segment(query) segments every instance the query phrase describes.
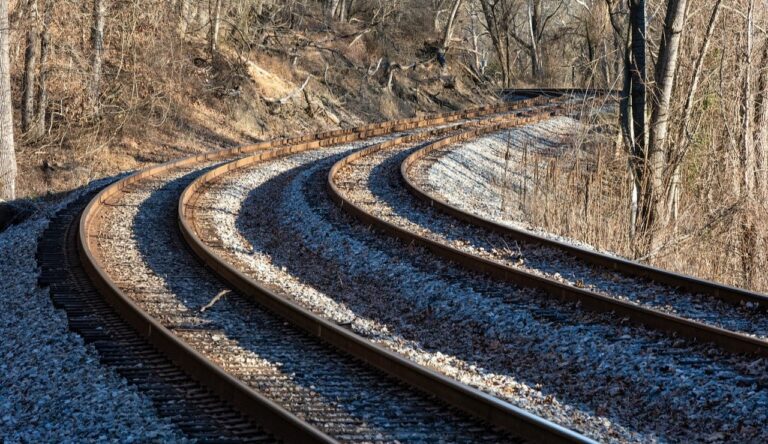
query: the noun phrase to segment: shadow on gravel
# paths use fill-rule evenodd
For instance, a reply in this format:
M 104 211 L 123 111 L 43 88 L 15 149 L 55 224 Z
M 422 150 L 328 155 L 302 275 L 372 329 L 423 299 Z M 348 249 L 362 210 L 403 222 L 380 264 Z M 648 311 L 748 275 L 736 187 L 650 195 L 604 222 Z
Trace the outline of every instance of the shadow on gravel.
M 758 381 L 744 373 L 744 366 L 752 361 L 744 357 L 713 360 L 707 346 L 687 344 L 673 346 L 669 338 L 578 309 L 572 305 L 554 301 L 538 293 L 489 279 L 435 259 L 432 255 L 390 237 L 372 232 L 334 205 L 327 196 L 325 181 L 331 165 L 342 156 L 334 156 L 311 165 L 294 168 L 277 176 L 250 191 L 237 218 L 236 229 L 256 250 L 269 256 L 272 264 L 352 311 L 357 316 L 384 324 L 392 335 L 412 343 L 415 348 L 459 358 L 485 376 L 508 375 L 517 382 L 510 390 L 525 398 L 528 388 L 541 391 L 540 405 L 563 403 L 570 406 L 568 411 L 601 416 L 603 425 L 615 422 L 630 435 L 641 432 L 646 436 L 699 436 L 705 430 L 716 430 L 723 425 L 718 416 L 728 410 L 730 416 L 742 408 L 738 396 L 753 396 L 738 380 Z M 291 194 L 290 187 L 297 176 L 311 168 L 315 169 L 300 191 L 310 205 L 308 213 L 291 214 L 290 201 L 301 198 Z M 484 304 L 498 308 L 500 317 L 488 318 L 485 312 L 464 316 L 463 294 L 479 295 Z M 388 267 L 403 264 L 425 277 L 415 281 L 409 276 L 389 271 Z M 701 405 L 701 396 L 709 396 L 704 412 L 674 407 Z M 305 242 L 301 231 L 314 220 L 319 218 Z M 768 390 L 763 388 L 757 398 L 768 400 Z M 755 407 L 764 412 L 763 402 L 753 398 Z M 351 248 L 351 244 L 363 245 L 370 253 Z M 373 174 L 385 174 L 386 166 L 379 166 Z M 679 424 L 689 424 L 691 428 L 675 429 Z M 720 381 L 712 381 L 710 374 L 718 374 Z
M 313 403 L 335 406 L 333 416 L 340 417 L 356 431 L 392 431 L 391 425 L 402 423 L 404 418 L 416 418 L 425 430 L 439 430 L 454 421 L 461 424 L 461 419 L 450 415 L 436 415 L 432 419 L 424 412 L 429 410 L 429 402 L 419 395 L 405 396 L 393 400 L 392 393 L 409 393 L 393 381 L 383 383 L 379 375 L 368 368 L 328 347 L 316 339 L 306 335 L 239 295 L 230 293 L 214 302 L 216 295 L 227 289 L 211 272 L 199 263 L 183 242 L 178 231 L 176 216 L 177 201 L 184 188 L 206 170 L 200 170 L 164 184 L 139 205 L 138 212 L 133 220 L 134 233 L 142 259 L 156 276 L 162 279 L 164 287 L 175 294 L 174 306 L 178 307 L 185 319 L 176 328 L 206 330 L 236 342 L 237 346 L 270 363 L 280 375 L 291 381 L 291 402 L 297 404 L 308 403 L 310 407 L 298 410 L 305 412 L 318 412 Z M 256 378 L 257 389 L 268 396 L 274 391 L 274 379 Z M 395 434 L 392 439 L 402 439 L 408 436 Z M 286 400 L 278 396 L 278 402 Z

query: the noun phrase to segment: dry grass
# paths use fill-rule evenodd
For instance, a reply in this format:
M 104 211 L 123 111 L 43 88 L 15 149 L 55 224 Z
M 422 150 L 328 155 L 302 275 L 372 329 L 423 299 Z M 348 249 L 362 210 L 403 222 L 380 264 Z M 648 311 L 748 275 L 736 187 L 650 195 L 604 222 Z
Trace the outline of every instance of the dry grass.
M 768 292 L 768 275 L 758 272 L 768 267 L 764 247 L 768 237 L 767 210 L 764 202 L 741 202 L 733 192 L 733 180 L 724 166 L 725 154 L 712 145 L 702 145 L 686 160 L 682 201 L 678 219 L 655 232 L 662 240 L 660 249 L 649 253 L 642 251 L 643 240 L 629 237 L 631 185 L 627 169 L 628 155 L 616 145 L 614 117 L 606 117 L 600 125 L 565 141 L 566 148 L 548 153 L 530 152 L 525 163 L 510 163 L 510 176 L 526 176 L 527 186 L 524 193 L 514 193 L 515 197 L 507 202 L 507 212 L 521 214 L 525 221 L 554 233 L 588 243 L 602 250 L 612 252 L 666 269 L 761 292 Z M 506 184 L 517 188 L 520 184 Z

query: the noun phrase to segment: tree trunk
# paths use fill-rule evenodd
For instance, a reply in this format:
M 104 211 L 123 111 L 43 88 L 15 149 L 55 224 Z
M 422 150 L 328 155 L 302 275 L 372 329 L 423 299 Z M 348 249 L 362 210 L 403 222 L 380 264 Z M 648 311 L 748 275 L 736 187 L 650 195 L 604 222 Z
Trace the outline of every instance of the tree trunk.
M 210 19 L 209 32 L 209 52 L 211 60 L 213 60 L 218 49 L 218 37 L 220 25 L 220 17 L 222 0 L 209 0 L 213 2 L 209 15 Z
M 0 0 L 0 201 L 15 199 L 16 162 L 15 157 L 13 126 L 13 111 L 11 95 L 9 46 L 10 42 L 10 29 L 8 17 L 8 0 Z
M 501 39 L 497 21 L 492 7 L 489 3 L 489 0 L 480 0 L 481 4 L 486 21 L 488 31 L 499 62 L 500 69 L 502 70 L 503 84 L 504 87 L 509 87 L 511 81 L 510 77 L 507 53 Z
M 93 52 L 92 63 L 92 79 L 90 93 L 91 104 L 96 114 L 99 112 L 99 104 L 100 86 L 102 74 L 103 54 L 103 47 L 104 21 L 105 9 L 104 0 L 94 0 L 93 5 L 93 19 L 91 37 L 92 48 Z
M 339 4 L 339 0 L 328 0 L 326 15 L 329 19 L 333 19 L 336 13 Z
M 53 0 L 45 0 L 44 5 L 44 15 L 40 46 L 40 55 L 37 96 L 36 115 L 32 136 L 38 138 L 45 134 L 47 123 L 47 107 L 48 101 L 47 88 L 48 66 L 48 58 L 50 47 L 50 34 L 49 29 L 51 25 L 53 11 Z
M 755 117 L 758 130 L 756 147 L 756 159 L 757 173 L 756 182 L 758 195 L 758 199 L 763 200 L 768 199 L 768 67 L 768 40 L 764 40 L 763 45 L 761 66 L 763 67 L 758 78 L 758 87 L 757 96 L 755 104 Z
M 543 69 L 540 58 L 539 50 L 539 40 L 541 35 L 540 31 L 541 11 L 541 6 L 539 0 L 529 0 L 528 5 L 528 21 L 530 44 L 528 48 L 531 64 L 531 74 L 533 79 L 539 80 L 543 74 Z
M 176 29 L 179 36 L 184 36 L 187 30 L 189 21 L 189 7 L 188 0 L 177 0 L 177 5 L 176 7 L 178 16 L 178 20 Z
M 754 154 L 754 136 L 752 130 L 754 103 L 754 97 L 752 93 L 752 79 L 751 75 L 752 65 L 753 30 L 754 22 L 753 12 L 754 6 L 754 0 L 750 0 L 747 14 L 746 45 L 743 56 L 744 60 L 743 66 L 744 70 L 742 93 L 742 141 L 740 154 L 741 174 L 740 194 L 744 198 L 749 198 L 754 188 L 755 169 Z
M 463 0 L 455 0 L 450 14 L 445 28 L 444 33 L 443 40 L 441 46 L 441 52 L 445 53 L 450 45 L 450 41 L 452 37 L 455 19 L 461 4 Z
M 36 85 L 35 80 L 37 68 L 37 52 L 39 44 L 39 32 L 37 0 L 31 0 L 29 4 L 29 11 L 30 13 L 26 40 L 27 42 L 25 54 L 24 72 L 22 82 L 21 119 L 22 132 L 27 133 L 34 121 L 35 105 L 35 89 Z
M 637 196 L 632 202 L 633 212 L 630 219 L 635 223 L 630 229 L 631 236 L 646 232 L 645 213 L 646 215 L 645 203 L 641 200 L 644 193 L 643 187 L 645 183 L 647 135 L 646 124 L 646 91 L 647 80 L 646 53 L 646 5 L 644 0 L 630 0 L 629 28 L 625 50 L 625 79 L 621 102 L 621 123 L 629 149 L 631 174 L 633 181 L 633 196 Z
M 666 202 L 664 178 L 667 162 L 667 143 L 670 106 L 677 69 L 677 64 L 679 56 L 679 48 L 686 19 L 687 0 L 670 0 L 667 9 L 663 34 L 656 67 L 656 86 L 654 90 L 654 103 L 651 121 L 651 132 L 649 148 L 649 178 L 650 182 L 647 186 L 647 195 L 650 200 L 647 204 L 649 211 L 646 215 L 648 225 L 652 227 L 658 221 L 667 220 L 665 208 Z
M 670 181 L 670 186 L 668 194 L 667 213 L 669 221 L 676 221 L 677 219 L 681 193 L 681 167 L 683 159 L 690 142 L 690 121 L 692 117 L 693 105 L 694 99 L 697 92 L 703 68 L 704 61 L 709 49 L 713 33 L 721 10 L 722 0 L 717 0 L 709 21 L 708 27 L 701 48 L 699 49 L 687 95 L 684 110 L 682 122 L 682 131 L 676 152 L 672 152 L 668 157 L 668 165 L 672 166 L 673 170 Z
M 343 23 L 344 22 L 346 22 L 347 10 L 347 5 L 346 0 L 341 0 L 339 5 L 338 8 L 338 13 L 339 21 Z

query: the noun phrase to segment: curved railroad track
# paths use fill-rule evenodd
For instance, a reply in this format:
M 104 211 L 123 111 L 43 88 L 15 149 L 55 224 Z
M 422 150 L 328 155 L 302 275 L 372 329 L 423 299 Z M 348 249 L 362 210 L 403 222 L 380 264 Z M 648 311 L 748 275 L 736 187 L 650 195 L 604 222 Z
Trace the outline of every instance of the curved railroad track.
M 329 341 L 356 358 L 369 362 L 364 366 L 333 350 L 312 335 L 325 341 L 334 329 L 311 325 L 274 303 L 266 307 L 292 323 L 287 325 L 272 314 L 245 302 L 188 258 L 176 228 L 175 204 L 182 190 L 206 169 L 228 159 L 236 159 L 257 151 L 267 157 L 368 139 L 372 137 L 454 123 L 543 103 L 541 98 L 526 102 L 488 107 L 425 118 L 409 119 L 200 155 L 145 170 L 105 188 L 87 206 L 79 224 L 79 246 L 82 265 L 99 292 L 138 333 L 191 376 L 260 425 L 281 438 L 293 441 L 317 441 L 402 440 L 412 436 L 425 438 L 428 430 L 441 429 L 448 439 L 500 440 L 505 434 L 485 428 L 426 397 L 407 393 L 402 385 L 372 369 L 392 366 L 383 362 L 396 356 L 361 354 L 366 344 L 346 345 Z M 475 406 L 466 409 L 495 424 L 512 427 L 515 436 L 566 442 L 587 440 L 581 436 L 521 410 L 506 407 L 507 417 L 498 419 L 495 411 L 481 411 L 498 400 L 473 392 Z M 350 391 L 363 391 L 370 400 L 362 400 L 353 407 L 363 411 L 361 416 L 328 398 L 351 396 Z M 460 391 L 441 397 L 452 404 L 469 399 Z M 440 379 L 422 371 L 420 379 L 407 381 L 417 385 Z M 196 246 L 182 220 L 182 231 L 195 252 Z M 397 416 L 405 412 L 414 417 L 406 420 L 390 417 L 393 411 Z M 374 405 L 383 401 L 396 404 L 383 409 Z M 243 295 L 250 296 L 249 289 L 233 284 Z M 262 326 L 258 333 L 250 332 L 249 324 Z M 217 263 L 207 262 L 216 273 L 222 272 Z M 245 158 L 226 167 L 235 168 L 249 159 Z M 275 358 L 270 362 L 258 361 L 263 355 Z M 413 367 L 403 359 L 397 364 L 405 368 Z M 294 369 L 294 373 L 285 374 L 280 368 Z M 297 330 L 311 330 L 312 336 Z M 420 387 L 431 394 L 435 389 Z M 443 380 L 439 388 L 449 387 Z
M 77 238 L 80 215 L 95 192 L 85 194 L 56 214 L 41 237 L 38 246 L 37 259 L 41 269 L 39 283 L 41 287 L 49 287 L 51 297 L 56 307 L 63 309 L 67 314 L 70 328 L 82 336 L 85 341 L 95 347 L 103 364 L 113 369 L 152 400 L 160 416 L 170 419 L 188 438 L 205 442 L 270 442 L 275 439 L 228 404 L 209 392 L 205 386 L 192 379 L 177 365 L 147 342 L 108 305 L 91 283 L 80 261 Z
M 360 205 L 340 190 L 336 183 L 338 172 L 366 157 L 375 155 L 379 150 L 373 147 L 353 153 L 333 166 L 328 177 L 328 186 L 332 199 L 348 212 L 366 224 L 376 227 L 411 244 L 420 245 L 440 256 L 456 262 L 471 270 L 484 273 L 518 285 L 542 290 L 553 297 L 578 303 L 597 312 L 613 313 L 621 318 L 626 317 L 640 324 L 686 337 L 718 344 L 728 351 L 768 356 L 768 324 L 761 314 L 768 305 L 768 298 L 762 295 L 649 267 L 508 227 L 466 212 L 429 193 L 410 176 L 409 172 L 417 162 L 433 153 L 469 139 L 494 132 L 498 128 L 481 128 L 444 138 L 415 151 L 403 160 L 399 169 L 401 178 L 408 190 L 427 205 L 419 208 L 427 214 L 423 217 L 434 219 L 435 208 L 450 216 L 446 219 L 442 230 L 425 228 L 429 223 L 413 222 L 413 226 L 380 216 L 370 209 Z M 649 288 L 648 293 L 666 292 L 667 296 L 660 302 L 629 296 L 620 291 L 631 292 L 633 288 L 616 289 L 612 278 L 599 276 L 606 270 L 619 273 L 624 280 L 627 275 L 651 280 L 663 288 Z M 514 256 L 499 247 L 518 244 Z M 560 269 L 576 269 L 568 281 L 560 276 L 567 273 Z M 642 279 L 628 282 L 636 287 L 646 285 Z M 701 299 L 702 292 L 718 303 Z M 563 253 L 576 264 L 564 262 Z M 717 306 L 719 302 L 729 303 L 728 308 Z M 457 231 L 453 221 L 465 227 Z M 674 307 L 665 311 L 658 308 L 668 305 Z M 688 308 L 680 300 L 691 301 Z M 542 246 L 554 251 L 539 251 Z
M 215 437 L 221 424 L 236 424 L 219 435 L 238 440 L 276 438 L 303 442 L 432 441 L 437 430 L 446 441 L 506 441 L 589 442 L 578 430 L 605 441 L 642 441 L 658 436 L 686 441 L 724 430 L 726 439 L 759 439 L 765 416 L 768 379 L 759 361 L 628 326 L 610 314 L 593 316 L 575 306 L 553 302 L 539 294 L 470 273 L 412 247 L 419 244 L 439 252 L 446 243 L 422 230 L 412 233 L 439 244 L 437 248 L 401 233 L 407 244 L 389 242 L 386 236 L 365 227 L 390 225 L 409 232 L 366 206 L 384 195 L 366 189 L 361 204 L 350 190 L 365 189 L 374 175 L 403 190 L 424 218 L 444 221 L 460 244 L 455 250 L 488 261 L 497 260 L 470 242 L 474 237 L 505 236 L 523 244 L 515 235 L 464 221 L 410 194 L 438 192 L 416 181 L 403 188 L 403 178 L 413 179 L 402 161 L 413 156 L 409 166 L 418 165 L 457 142 L 544 118 L 576 97 L 595 97 L 590 91 L 519 91 L 517 103 L 371 125 L 220 151 L 150 168 L 105 188 L 87 207 L 76 231 L 69 220 L 69 239 L 77 243 L 82 270 L 121 319 L 153 354 L 162 375 L 170 368 L 203 400 L 180 411 L 178 424 L 194 424 L 195 413 L 205 419 L 188 436 Z M 62 300 L 72 306 L 70 319 L 76 319 L 83 306 L 66 290 Z M 114 346 L 105 355 L 126 367 L 125 375 L 134 370 Z M 224 401 L 211 416 L 196 408 Z M 310 205 L 291 216 L 286 206 Z M 49 260 L 54 282 L 62 269 Z M 245 244 L 234 242 L 230 232 L 247 237 Z M 348 175 L 356 164 L 368 172 Z M 162 411 L 162 389 L 155 402 Z M 330 202 L 326 189 L 344 211 Z M 367 223 L 357 224 L 346 212 Z
M 440 254 L 451 254 L 464 265 L 519 284 L 543 289 L 555 297 L 578 301 L 592 309 L 628 317 L 647 326 L 664 330 L 694 339 L 715 343 L 732 352 L 768 356 L 768 325 L 764 325 L 764 315 L 768 307 L 768 297 L 762 294 L 664 270 L 511 227 L 465 210 L 438 196 L 438 190 L 418 178 L 416 170 L 422 170 L 450 147 L 461 142 L 460 138 L 447 138 L 412 153 L 401 163 L 400 173 L 404 186 L 416 197 L 432 207 L 452 217 L 501 236 L 506 242 L 515 241 L 521 243 L 522 249 L 543 247 L 551 250 L 553 254 L 568 257 L 563 265 L 582 269 L 582 273 L 565 283 L 542 274 L 533 274 L 512 266 L 498 255 L 494 257 L 440 249 Z M 656 284 L 652 291 L 666 293 L 663 299 L 628 297 L 604 289 L 601 282 L 592 283 L 589 278 L 606 269 L 620 276 L 635 288 L 646 286 L 648 281 Z
M 739 366 L 751 366 L 749 372 L 757 377 L 756 391 L 750 395 L 765 400 L 768 375 L 760 363 L 763 352 L 761 340 L 736 331 L 731 331 L 654 310 L 647 315 L 653 317 L 648 321 L 632 312 L 615 314 L 625 303 L 618 298 L 605 296 L 579 286 L 589 285 L 587 278 L 575 285 L 564 283 L 564 279 L 550 278 L 540 271 L 521 270 L 501 262 L 503 272 L 496 271 L 498 259 L 492 256 L 495 247 L 513 244 L 509 239 L 501 239 L 473 224 L 467 224 L 453 217 L 440 214 L 427 202 L 414 198 L 402 185 L 401 163 L 413 153 L 430 146 L 443 147 L 490 132 L 497 128 L 480 128 L 444 138 L 431 144 L 407 147 L 374 146 L 350 154 L 338 160 L 330 169 L 325 181 L 331 198 L 350 216 L 381 233 L 400 238 L 409 250 L 416 244 L 471 270 L 501 277 L 500 281 L 513 282 L 521 286 L 535 289 L 532 294 L 545 308 L 530 308 L 530 298 L 522 297 L 518 304 L 546 319 L 555 319 L 555 323 L 568 325 L 582 318 L 581 309 L 587 308 L 604 313 L 597 323 L 614 324 L 614 331 L 626 331 L 619 338 L 607 336 L 601 340 L 606 344 L 596 346 L 620 355 L 631 352 L 634 347 L 628 344 L 626 351 L 617 349 L 612 344 L 618 342 L 644 342 L 648 338 L 665 344 L 649 354 L 669 355 L 682 377 L 699 378 L 696 362 L 715 360 L 742 362 Z M 532 252 L 518 246 L 515 258 L 534 259 L 549 263 L 553 274 L 561 268 L 568 269 L 569 261 L 548 253 L 525 257 Z M 657 334 L 650 330 L 628 330 L 624 325 L 626 320 L 656 327 L 661 323 L 667 331 L 672 330 L 674 334 Z M 644 397 L 643 388 L 655 386 L 658 375 L 652 375 L 643 383 L 644 376 L 638 376 L 638 398 Z M 591 307 L 588 299 L 574 298 L 573 293 L 607 300 L 610 308 Z M 614 367 L 606 355 L 593 365 L 620 373 L 623 367 Z M 572 302 L 553 313 L 552 297 L 543 297 L 548 294 Z M 742 307 L 748 321 L 764 322 L 758 314 L 751 314 L 754 307 Z M 608 379 L 603 386 L 604 390 L 619 393 L 624 389 L 615 387 L 617 381 Z M 492 329 L 497 317 L 490 317 L 480 328 Z M 681 340 L 677 336 L 686 336 L 707 341 L 692 342 Z M 707 342 L 720 344 L 724 353 L 708 347 Z M 425 298 L 430 299 L 431 283 L 426 282 Z M 631 423 L 634 412 L 630 406 L 625 419 Z M 597 382 L 602 379 L 601 373 L 583 372 L 594 376 Z M 741 384 L 738 376 L 724 385 Z M 694 334 L 681 326 L 695 324 Z M 741 322 L 741 328 L 751 328 L 752 322 Z M 499 302 L 504 303 L 503 292 L 489 294 L 500 294 Z M 507 292 L 523 292 L 512 286 Z M 551 347 L 557 347 L 558 339 L 553 339 Z M 699 431 L 693 431 L 686 439 L 691 439 Z M 472 292 L 479 284 L 470 284 Z M 451 320 L 450 311 L 443 316 Z M 671 319 L 671 326 L 663 323 Z M 734 311 L 739 307 L 727 306 Z M 507 269 L 514 269 L 513 276 Z
M 285 295 L 279 294 L 244 273 L 214 250 L 211 245 L 219 242 L 206 234 L 196 221 L 195 208 L 204 207 L 197 202 L 204 190 L 222 176 L 254 165 L 298 153 L 294 150 L 283 150 L 277 149 L 220 166 L 199 177 L 186 188 L 179 201 L 179 217 L 182 233 L 194 252 L 219 276 L 239 291 L 308 332 L 380 370 L 450 404 L 490 423 L 530 438 L 548 437 L 548 440 L 571 439 L 581 439 L 576 435 L 513 406 L 416 364 L 357 335 L 344 328 L 309 311 Z M 464 127 L 478 125 L 470 121 L 469 123 L 394 138 L 376 145 L 388 147 L 411 143 L 436 137 L 444 133 L 460 131 Z M 503 116 L 495 119 L 488 119 L 483 123 L 497 128 L 531 122 L 542 116 Z

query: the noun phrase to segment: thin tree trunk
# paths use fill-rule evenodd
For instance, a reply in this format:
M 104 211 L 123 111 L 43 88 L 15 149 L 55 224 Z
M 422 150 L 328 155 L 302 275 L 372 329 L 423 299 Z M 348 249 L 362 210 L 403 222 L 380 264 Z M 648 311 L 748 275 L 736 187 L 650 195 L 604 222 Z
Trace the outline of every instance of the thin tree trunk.
M 540 4 L 537 0 L 529 0 L 528 5 L 528 21 L 530 44 L 528 48 L 531 62 L 531 74 L 534 79 L 539 79 L 542 75 L 542 67 L 539 52 L 539 38 Z
M 640 196 L 644 195 L 645 172 L 647 159 L 646 154 L 646 96 L 647 92 L 646 41 L 646 6 L 644 0 L 630 0 L 629 25 L 625 50 L 625 78 L 620 109 L 622 127 L 629 147 L 631 176 L 633 183 L 633 195 L 631 220 L 634 222 L 629 231 L 633 238 L 637 235 L 646 231 L 644 202 L 640 202 Z
M 210 0 L 213 1 L 212 9 L 209 14 L 210 19 L 209 34 L 209 53 L 212 61 L 215 57 L 218 48 L 218 37 L 220 25 L 220 17 L 222 0 Z
M 339 21 L 343 23 L 344 22 L 346 22 L 347 8 L 346 0 L 341 0 L 338 9 L 338 13 Z
M 646 108 L 647 86 L 648 82 L 646 58 L 647 35 L 646 20 L 646 7 L 645 0 L 631 0 L 630 17 L 631 27 L 630 62 L 631 96 L 632 118 L 634 137 L 634 154 L 644 159 L 646 151 L 647 127 Z
M 503 82 L 503 86 L 506 87 L 510 86 L 510 75 L 509 71 L 508 60 L 505 56 L 505 49 L 502 42 L 497 22 L 492 8 L 488 0 L 482 0 L 480 1 L 484 14 L 489 34 L 499 62 L 499 65 L 502 71 Z
M 179 36 L 185 36 L 188 26 L 189 7 L 188 0 L 177 0 L 177 8 L 176 6 L 178 17 L 177 27 L 176 29 Z
M 649 147 L 650 169 L 650 182 L 648 191 L 650 211 L 647 215 L 649 227 L 660 221 L 667 220 L 665 208 L 666 201 L 665 196 L 664 176 L 666 168 L 667 156 L 667 146 L 670 107 L 677 69 L 679 54 L 679 49 L 686 20 L 687 0 L 670 0 L 668 4 L 663 35 L 656 67 L 656 81 L 654 106 L 651 121 L 651 134 Z
M 668 156 L 668 164 L 673 166 L 668 195 L 667 214 L 670 221 L 676 221 L 678 216 L 679 207 L 681 192 L 681 167 L 683 158 L 687 150 L 691 136 L 690 131 L 690 126 L 694 100 L 697 93 L 705 58 L 709 51 L 712 36 L 718 20 L 722 4 L 722 0 L 717 0 L 709 21 L 704 40 L 698 54 L 685 103 L 682 124 L 682 133 L 677 151 Z
M 22 132 L 27 133 L 34 121 L 35 105 L 35 89 L 36 85 L 35 80 L 37 68 L 37 54 L 39 43 L 39 30 L 37 0 L 31 0 L 29 4 L 30 17 L 29 18 L 31 22 L 27 31 L 24 70 L 22 85 L 21 116 L 21 120 Z
M 45 12 L 44 10 L 43 26 L 41 34 L 39 71 L 38 82 L 36 113 L 35 123 L 33 129 L 33 136 L 37 138 L 41 137 L 46 132 L 47 120 L 47 107 L 48 101 L 47 88 L 48 66 L 48 58 L 50 47 L 50 34 L 49 29 L 51 25 L 53 11 L 53 0 L 45 0 L 44 4 Z
M 337 9 L 339 4 L 339 0 L 329 0 L 326 12 L 326 14 L 329 19 L 333 19 L 336 14 Z
M 13 112 L 11 95 L 9 46 L 10 42 L 10 29 L 8 17 L 8 0 L 0 0 L 0 201 L 15 199 L 16 162 L 15 157 L 13 126 Z
M 91 104 L 97 115 L 99 111 L 99 104 L 100 86 L 102 74 L 103 56 L 104 21 L 105 9 L 104 0 L 94 0 L 93 5 L 93 19 L 91 36 L 91 40 L 93 52 L 92 65 L 92 79 L 90 93 Z
M 463 0 L 455 0 L 445 28 L 443 39 L 441 46 L 441 50 L 444 54 L 449 47 L 453 32 L 454 24 L 459 8 Z
M 758 198 L 762 200 L 768 199 L 768 40 L 764 40 L 763 44 L 762 59 L 760 73 L 758 80 L 758 88 L 755 106 L 756 112 L 755 118 L 758 129 L 757 141 L 755 146 L 756 150 L 756 160 L 757 174 L 756 181 Z
M 753 30 L 754 22 L 753 12 L 754 6 L 754 0 L 750 0 L 749 3 L 747 16 L 746 47 L 744 51 L 744 66 L 742 114 L 742 140 L 740 156 L 741 172 L 742 173 L 740 191 L 742 197 L 749 197 L 754 187 L 755 170 L 754 166 L 754 137 L 752 131 L 754 104 L 754 97 L 752 93 L 752 79 L 751 75 L 752 65 Z

